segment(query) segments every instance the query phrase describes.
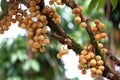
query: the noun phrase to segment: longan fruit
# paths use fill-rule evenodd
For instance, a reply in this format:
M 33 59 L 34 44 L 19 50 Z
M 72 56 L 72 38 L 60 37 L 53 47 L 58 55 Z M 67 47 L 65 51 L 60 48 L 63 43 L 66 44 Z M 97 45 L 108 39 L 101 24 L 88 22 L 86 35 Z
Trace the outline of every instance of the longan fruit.
M 37 52 L 37 49 L 33 47 L 32 48 L 32 52 L 35 53 Z
M 36 6 L 36 1 L 31 1 L 30 0 L 29 5 L 32 7 Z
M 78 67 L 78 69 L 82 70 L 82 68 L 83 68 L 81 64 L 79 64 Z
M 84 68 L 82 71 L 82 74 L 86 74 L 86 70 Z
M 81 51 L 81 55 L 87 55 L 87 51 L 86 50 L 82 50 L 84 51 Z
M 62 55 L 63 54 L 58 53 L 57 56 L 58 59 L 61 59 Z
M 103 66 L 98 66 L 98 69 L 102 71 L 104 71 L 105 67 Z
M 91 56 L 90 58 L 90 55 L 86 55 L 85 58 L 86 60 L 90 60 Z
M 88 52 L 88 55 L 90 55 L 90 58 L 94 58 L 95 56 L 96 55 L 92 52 Z
M 98 26 L 99 29 L 103 29 L 105 26 L 103 23 L 99 23 Z
M 75 22 L 76 23 L 80 23 L 81 22 L 81 18 L 77 16 L 77 18 L 76 16 L 74 20 Z
M 94 22 L 96 25 L 100 23 L 101 22 L 97 19 L 95 19 Z
M 101 33 L 101 37 L 103 38 L 106 38 L 107 36 L 107 34 L 105 33 Z
M 86 64 L 87 62 L 87 60 L 85 59 L 81 59 L 80 62 L 82 64 Z
M 109 51 L 105 48 L 102 48 L 101 51 L 101 53 L 105 54 Z
M 61 49 L 59 53 L 63 54 L 61 55 L 68 54 L 68 50 L 66 49 L 62 49 L 62 51 Z
M 96 66 L 96 61 L 97 60 L 94 59 L 90 60 L 90 66 Z
M 98 60 L 97 63 L 98 66 L 102 66 L 104 63 L 102 60 Z
M 35 12 L 35 7 L 29 7 L 29 12 Z
M 102 75 L 102 71 L 98 69 L 97 71 L 96 69 L 96 74 L 98 75 Z
M 37 4 L 35 7 L 36 10 L 39 10 L 40 8 Z
M 95 36 L 95 40 L 98 41 L 101 39 L 101 34 L 96 34 Z
M 82 28 L 86 28 L 87 26 L 88 25 L 84 22 L 81 22 L 80 24 Z
M 20 27 L 22 28 L 26 28 L 26 24 L 22 23 Z
M 80 11 L 80 9 L 78 8 L 74 8 L 72 11 L 73 14 L 78 14 Z
M 101 49 L 104 47 L 102 43 L 98 43 L 98 47 Z
M 101 60 L 101 56 L 97 55 L 96 54 L 95 58 L 97 61 Z
M 91 73 L 91 77 L 94 78 L 98 75 L 94 73 Z
M 98 30 L 96 26 L 95 26 L 91 28 L 92 32 L 95 32 L 95 34 Z
M 91 68 L 91 73 L 96 73 L 96 70 L 98 70 L 94 67 Z
M 56 18 L 54 21 L 55 24 L 59 25 L 61 23 L 61 19 L 60 18 Z
M 80 60 L 85 58 L 85 56 L 84 55 L 80 55 L 79 58 Z
M 34 42 L 33 45 L 33 47 L 37 48 L 41 47 L 40 46 L 38 42 Z
M 45 48 L 42 46 L 39 48 L 40 52 L 45 52 Z

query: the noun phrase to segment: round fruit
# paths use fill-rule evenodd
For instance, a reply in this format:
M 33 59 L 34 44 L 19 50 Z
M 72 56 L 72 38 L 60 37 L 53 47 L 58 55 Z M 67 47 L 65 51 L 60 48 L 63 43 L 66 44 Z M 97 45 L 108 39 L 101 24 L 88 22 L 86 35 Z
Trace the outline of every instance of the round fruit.
M 91 68 L 91 73 L 96 73 L 96 68 L 94 67 Z
M 98 68 L 99 70 L 104 71 L 105 67 L 103 66 L 99 66 Z
M 74 23 L 80 23 L 81 22 L 81 18 L 79 17 L 75 17 L 74 21 L 76 22 Z
M 101 56 L 97 55 L 96 57 L 95 55 L 95 58 L 97 61 L 101 60 Z
M 98 41 L 101 39 L 101 34 L 96 34 L 95 36 L 95 40 Z
M 97 19 L 95 19 L 94 22 L 95 24 L 99 24 L 101 22 Z
M 80 24 L 82 28 L 86 28 L 87 26 L 88 25 L 84 22 L 80 22 L 82 23 Z
M 94 59 L 90 60 L 90 66 L 96 66 L 96 61 L 97 60 Z
M 98 75 L 102 75 L 102 71 L 100 70 L 96 70 L 96 74 Z
M 81 55 L 87 55 L 87 51 L 86 50 L 82 50 L 84 51 L 81 51 Z
M 105 48 L 103 48 L 102 50 L 101 48 L 101 53 L 105 54 L 109 51 Z
M 84 68 L 82 71 L 82 74 L 86 74 L 86 70 Z

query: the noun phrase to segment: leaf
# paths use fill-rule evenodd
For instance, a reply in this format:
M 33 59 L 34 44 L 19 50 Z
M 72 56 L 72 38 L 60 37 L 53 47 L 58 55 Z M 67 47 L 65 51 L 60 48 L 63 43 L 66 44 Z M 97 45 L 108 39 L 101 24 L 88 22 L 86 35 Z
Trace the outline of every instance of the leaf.
M 99 9 L 105 5 L 106 1 L 107 0 L 98 0 L 98 5 L 97 9 Z
M 1 3 L 1 7 L 2 11 L 8 11 L 8 4 L 7 0 L 2 0 Z
M 119 0 L 110 0 L 111 3 L 113 8 L 111 9 L 113 10 L 117 7 L 118 1 Z
M 30 60 L 30 65 L 33 70 L 37 72 L 40 70 L 40 66 L 38 62 L 35 60 Z
M 96 6 L 98 1 L 99 0 L 91 0 L 91 1 L 88 7 L 88 11 L 87 11 L 89 15 Z
M 0 14 L 0 19 L 1 21 L 6 14 L 7 16 L 8 10 L 8 4 L 7 0 L 1 0 L 1 4 L 2 14 Z

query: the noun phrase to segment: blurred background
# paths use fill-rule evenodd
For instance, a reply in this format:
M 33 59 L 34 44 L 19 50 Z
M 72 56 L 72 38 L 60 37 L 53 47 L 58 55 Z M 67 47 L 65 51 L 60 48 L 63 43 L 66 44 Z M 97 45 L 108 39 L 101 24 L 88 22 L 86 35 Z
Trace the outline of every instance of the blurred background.
M 70 50 L 68 55 L 63 56 L 61 60 L 57 59 L 56 55 L 59 51 L 63 45 L 62 45 L 56 40 L 48 35 L 50 39 L 50 45 L 46 47 L 46 51 L 43 53 L 38 52 L 36 53 L 32 53 L 31 51 L 31 47 L 28 45 L 27 32 L 28 31 L 18 28 L 17 23 L 16 24 L 12 24 L 12 25 L 9 30 L 2 35 L 0 35 L 0 80 L 84 80 L 82 79 L 87 80 L 94 80 L 94 79 L 90 77 L 90 72 L 88 71 L 86 75 L 82 75 L 80 71 L 77 67 L 78 65 L 78 55 L 75 54 L 74 51 Z M 108 39 L 100 41 L 106 46 L 106 47 L 112 51 L 113 55 L 115 55 L 118 59 L 120 56 L 120 6 L 120 0 L 118 0 L 118 4 L 115 10 L 113 11 L 110 3 L 109 0 L 106 0 L 106 3 L 102 8 L 98 9 L 95 7 L 90 14 L 87 14 L 88 8 L 90 1 L 86 0 L 75 0 L 79 5 L 83 6 L 83 12 L 86 16 L 91 18 L 92 19 L 100 19 L 105 25 L 105 30 L 108 35 Z M 55 4 L 55 5 L 51 6 L 57 9 L 56 10 L 61 17 L 62 21 L 60 25 L 60 27 L 64 29 L 69 35 L 72 38 L 77 42 L 84 47 L 87 45 L 90 40 L 88 35 L 85 29 L 82 29 L 79 24 L 75 24 L 74 20 L 74 16 L 71 12 L 70 8 L 64 5 L 65 6 L 59 6 Z M 115 70 L 119 73 L 120 69 L 119 67 L 114 65 L 108 58 L 107 60 L 108 64 Z M 96 77 L 95 80 L 107 80 L 107 79 L 100 77 Z M 90 25 L 93 25 L 92 21 Z M 48 1 L 50 0 L 46 0 L 44 1 Z M 45 3 L 48 4 L 48 2 Z

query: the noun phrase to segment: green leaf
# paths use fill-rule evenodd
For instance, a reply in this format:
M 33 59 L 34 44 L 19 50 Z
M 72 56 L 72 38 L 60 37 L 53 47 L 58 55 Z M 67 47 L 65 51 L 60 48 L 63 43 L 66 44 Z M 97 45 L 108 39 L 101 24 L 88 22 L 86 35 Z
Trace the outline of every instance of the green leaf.
M 106 1 L 107 0 L 98 0 L 98 5 L 97 9 L 99 9 L 105 5 Z
M 2 14 L 0 14 L 0 19 L 1 21 L 6 14 L 7 16 L 8 10 L 8 4 L 7 0 L 1 0 L 1 4 Z
M 113 10 L 117 7 L 118 1 L 119 0 L 110 0 L 110 1 L 112 5 L 112 10 Z
M 96 6 L 98 1 L 99 0 L 91 0 L 91 1 L 88 7 L 88 11 L 87 11 L 89 15 Z
M 38 62 L 35 60 L 30 60 L 30 65 L 33 70 L 37 72 L 40 70 L 40 66 Z
M 2 11 L 8 11 L 8 4 L 7 0 L 2 0 L 1 3 L 1 7 Z

